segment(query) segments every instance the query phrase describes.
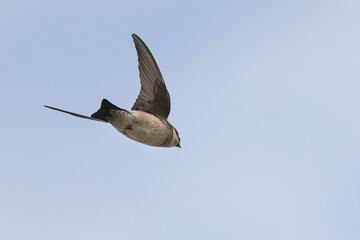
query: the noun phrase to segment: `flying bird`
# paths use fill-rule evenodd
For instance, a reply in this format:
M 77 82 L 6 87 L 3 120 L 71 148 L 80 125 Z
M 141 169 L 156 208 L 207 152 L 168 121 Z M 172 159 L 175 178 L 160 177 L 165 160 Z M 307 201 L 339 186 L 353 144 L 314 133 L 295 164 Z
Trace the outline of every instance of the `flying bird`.
M 180 147 L 180 138 L 178 132 L 167 120 L 170 110 L 170 96 L 159 68 L 152 54 L 146 44 L 135 34 L 131 34 L 134 41 L 138 57 L 141 86 L 140 92 L 131 110 L 122 109 L 113 104 L 106 99 L 103 99 L 99 110 L 91 115 L 90 117 L 76 113 L 45 105 L 47 108 L 65 113 L 81 118 L 109 123 L 120 132 L 129 138 L 141 143 L 152 146 L 167 147 Z

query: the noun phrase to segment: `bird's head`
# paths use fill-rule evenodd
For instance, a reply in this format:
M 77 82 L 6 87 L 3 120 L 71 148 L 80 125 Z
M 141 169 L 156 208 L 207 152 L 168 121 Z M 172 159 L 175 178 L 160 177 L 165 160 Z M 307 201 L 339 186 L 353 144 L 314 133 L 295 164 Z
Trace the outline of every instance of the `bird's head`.
M 173 140 L 174 146 L 181 148 L 180 143 L 180 138 L 178 132 L 174 127 L 173 130 L 173 134 L 174 132 L 173 136 Z

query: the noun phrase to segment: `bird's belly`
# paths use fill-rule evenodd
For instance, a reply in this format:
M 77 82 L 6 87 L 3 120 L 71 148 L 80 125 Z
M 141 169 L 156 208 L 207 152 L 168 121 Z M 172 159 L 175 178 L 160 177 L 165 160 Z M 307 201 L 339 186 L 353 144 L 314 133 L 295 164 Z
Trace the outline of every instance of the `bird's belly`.
M 162 129 L 155 128 L 151 129 L 142 127 L 141 126 L 137 126 L 134 124 L 131 129 L 125 129 L 125 130 L 121 132 L 126 136 L 134 140 L 148 145 L 155 146 L 162 146 L 166 140 L 167 136 L 166 132 L 161 130 Z
M 129 113 L 123 114 L 121 119 L 119 118 L 112 122 L 111 123 L 118 131 L 122 133 L 126 136 L 134 140 L 148 145 L 155 146 L 162 146 L 166 142 L 169 132 L 168 127 L 160 120 L 151 114 L 143 112 L 137 111 L 129 111 Z

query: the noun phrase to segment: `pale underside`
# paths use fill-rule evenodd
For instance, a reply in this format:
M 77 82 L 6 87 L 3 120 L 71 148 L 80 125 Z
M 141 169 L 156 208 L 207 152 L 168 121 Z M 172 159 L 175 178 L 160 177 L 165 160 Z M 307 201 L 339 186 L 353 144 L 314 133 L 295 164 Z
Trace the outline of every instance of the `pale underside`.
M 126 136 L 134 140 L 148 145 L 155 146 L 173 146 L 173 143 L 171 142 L 173 134 L 173 130 L 171 126 L 165 121 L 163 121 L 151 114 L 144 112 L 135 110 L 131 111 L 117 110 L 112 110 L 111 113 L 115 118 L 109 117 L 108 120 L 117 130 Z

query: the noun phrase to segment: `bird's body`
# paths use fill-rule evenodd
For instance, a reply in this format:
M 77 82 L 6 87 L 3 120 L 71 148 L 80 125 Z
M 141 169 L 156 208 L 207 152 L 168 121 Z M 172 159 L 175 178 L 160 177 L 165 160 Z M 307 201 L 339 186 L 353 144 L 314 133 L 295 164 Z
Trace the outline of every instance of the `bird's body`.
M 109 123 L 120 132 L 126 136 L 134 140 L 151 146 L 168 147 L 176 146 L 180 148 L 180 139 L 177 131 L 167 120 L 170 110 L 170 97 L 160 71 L 150 51 L 142 40 L 133 33 L 133 37 L 138 55 L 139 61 L 139 67 L 141 83 L 141 88 L 140 93 L 134 105 L 131 110 L 121 109 L 103 98 L 100 109 L 89 117 L 87 116 L 48 106 L 45 107 L 72 115 L 77 117 Z
M 117 130 L 126 136 L 136 141 L 141 142 L 148 145 L 155 146 L 159 146 L 168 147 L 176 145 L 176 141 L 172 141 L 174 135 L 176 135 L 175 129 L 166 121 L 162 121 L 153 115 L 145 112 L 135 110 L 135 111 L 112 110 L 112 114 L 115 118 L 110 118 L 109 121 Z

